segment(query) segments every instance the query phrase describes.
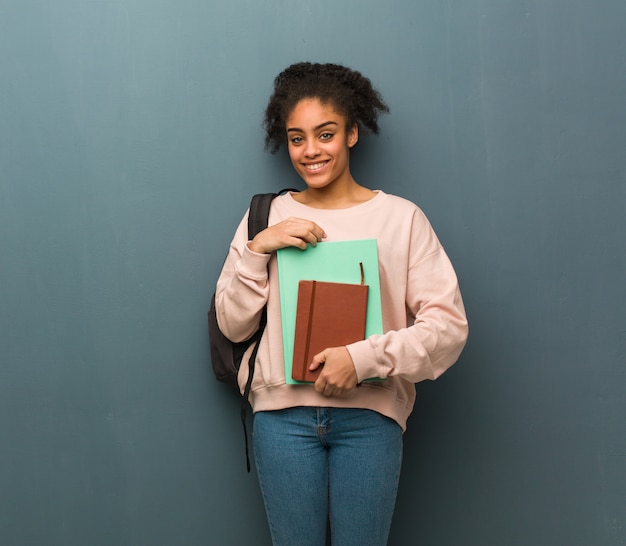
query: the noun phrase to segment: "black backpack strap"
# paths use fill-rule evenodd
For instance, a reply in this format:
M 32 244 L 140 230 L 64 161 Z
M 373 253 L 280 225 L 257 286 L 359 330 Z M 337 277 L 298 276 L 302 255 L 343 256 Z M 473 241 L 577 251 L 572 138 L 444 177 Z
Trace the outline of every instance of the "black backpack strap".
M 247 471 L 250 472 L 251 466 L 250 467 L 249 446 L 247 428 L 247 412 L 249 397 L 253 380 L 256 357 L 258 352 L 261 338 L 267 322 L 267 312 L 264 307 L 258 331 L 258 338 L 248 361 L 248 377 L 242 398 L 241 405 L 241 418 L 244 434 Z
M 250 205 L 250 210 L 248 218 L 248 236 L 249 240 L 253 239 L 257 234 L 268 227 L 268 221 L 271 204 L 274 198 L 289 191 L 298 192 L 299 190 L 291 188 L 285 188 L 276 193 L 271 193 L 257 194 L 253 196 Z
M 255 194 L 252 198 L 249 209 L 248 224 L 248 239 L 251 240 L 260 232 L 267 228 L 269 215 L 271 204 L 274 198 L 288 191 L 300 191 L 296 189 L 287 188 L 275 193 Z M 242 398 L 241 405 L 241 418 L 244 432 L 247 470 L 250 473 L 250 468 L 249 447 L 247 429 L 247 412 L 248 404 L 254 373 L 255 363 L 261 338 L 263 334 L 267 321 L 267 312 L 264 306 L 258 330 L 254 335 L 256 343 L 248 361 L 248 377 Z
M 278 194 L 272 193 L 268 193 L 264 194 L 258 194 L 254 195 L 251 201 L 248 219 L 248 238 L 249 240 L 253 239 L 256 235 L 267 227 L 269 214 L 271 203 Z

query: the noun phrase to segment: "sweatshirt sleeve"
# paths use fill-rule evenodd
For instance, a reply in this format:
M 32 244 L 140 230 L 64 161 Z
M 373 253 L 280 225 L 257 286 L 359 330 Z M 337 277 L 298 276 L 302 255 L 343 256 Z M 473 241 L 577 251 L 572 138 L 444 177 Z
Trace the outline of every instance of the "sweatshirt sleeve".
M 258 328 L 263 308 L 267 301 L 269 291 L 267 266 L 271 255 L 254 253 L 248 248 L 247 225 L 247 212 L 236 232 L 220 275 L 218 279 L 215 297 L 217 321 L 220 329 L 225 336 L 234 342 L 244 341 L 254 334 Z
M 388 330 L 384 334 L 371 336 L 366 340 L 349 345 L 348 349 L 355 365 L 359 381 L 373 377 L 383 378 L 399 376 L 410 382 L 416 383 L 427 379 L 434 380 L 456 362 L 465 344 L 468 334 L 468 325 L 455 271 L 427 220 L 423 217 L 421 227 L 413 226 L 409 247 L 408 265 L 403 312 L 408 314 L 407 326 Z M 397 323 L 400 310 L 396 308 L 395 313 Z M 401 301 L 398 296 L 396 306 Z

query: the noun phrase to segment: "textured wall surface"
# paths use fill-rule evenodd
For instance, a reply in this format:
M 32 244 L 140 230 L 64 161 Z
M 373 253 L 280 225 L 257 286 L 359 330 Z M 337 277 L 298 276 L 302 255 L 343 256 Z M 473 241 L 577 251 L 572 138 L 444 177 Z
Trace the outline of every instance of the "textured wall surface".
M 2 0 L 0 6 L 0 541 L 3 545 L 137 546 L 270 544 L 255 475 L 246 475 L 237 397 L 212 380 L 204 315 L 231 236 L 252 193 L 297 184 L 285 157 L 264 153 L 261 118 L 274 76 L 289 63 L 304 60 L 342 62 L 370 76 L 391 106 L 378 138 L 362 138 L 353 157 L 353 173 L 361 183 L 415 200 L 430 218 L 458 272 L 470 320 L 470 341 L 458 364 L 437 382 L 418 385 L 418 401 L 405 438 L 405 463 L 390 546 L 626 545 L 626 53 L 624 0 L 433 0 L 347 1 L 106 0 Z

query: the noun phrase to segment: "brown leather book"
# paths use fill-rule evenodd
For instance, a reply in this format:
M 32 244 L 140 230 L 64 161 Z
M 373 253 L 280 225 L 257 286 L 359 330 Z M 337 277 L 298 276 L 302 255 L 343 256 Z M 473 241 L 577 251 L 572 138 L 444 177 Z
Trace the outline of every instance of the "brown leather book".
M 296 316 L 292 378 L 297 381 L 314 382 L 321 371 L 322 367 L 312 372 L 308 369 L 315 355 L 327 348 L 347 345 L 365 338 L 368 291 L 368 286 L 364 284 L 351 284 L 303 280 L 299 284 Z

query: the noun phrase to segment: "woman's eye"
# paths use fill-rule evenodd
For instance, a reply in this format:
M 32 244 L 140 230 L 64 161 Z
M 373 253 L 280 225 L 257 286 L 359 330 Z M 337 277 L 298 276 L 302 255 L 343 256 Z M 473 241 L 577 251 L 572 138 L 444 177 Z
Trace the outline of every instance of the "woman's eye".
M 302 143 L 303 140 L 302 137 L 297 136 L 291 138 L 291 143 L 294 144 L 298 144 Z
M 320 139 L 323 140 L 328 140 L 332 138 L 333 134 L 331 133 L 323 133 L 320 135 Z

